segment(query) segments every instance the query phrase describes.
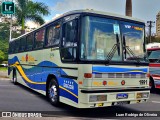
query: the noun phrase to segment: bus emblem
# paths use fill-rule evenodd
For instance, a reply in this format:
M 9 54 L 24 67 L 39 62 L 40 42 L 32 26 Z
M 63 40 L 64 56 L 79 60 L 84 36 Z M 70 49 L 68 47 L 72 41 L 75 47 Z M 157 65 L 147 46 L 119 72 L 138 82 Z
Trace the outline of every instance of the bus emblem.
M 28 54 L 26 54 L 26 62 L 28 62 Z
M 73 82 L 68 81 L 64 80 L 63 87 L 73 90 L 74 90 L 74 87 Z

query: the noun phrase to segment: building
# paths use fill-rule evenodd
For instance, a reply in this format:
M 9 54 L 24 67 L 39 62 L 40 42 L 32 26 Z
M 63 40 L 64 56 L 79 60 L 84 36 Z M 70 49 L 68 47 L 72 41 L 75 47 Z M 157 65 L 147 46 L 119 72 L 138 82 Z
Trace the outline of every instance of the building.
M 160 37 L 160 12 L 159 12 L 156 17 L 156 36 L 159 37 Z
M 126 0 L 126 16 L 128 16 L 132 17 L 132 0 Z

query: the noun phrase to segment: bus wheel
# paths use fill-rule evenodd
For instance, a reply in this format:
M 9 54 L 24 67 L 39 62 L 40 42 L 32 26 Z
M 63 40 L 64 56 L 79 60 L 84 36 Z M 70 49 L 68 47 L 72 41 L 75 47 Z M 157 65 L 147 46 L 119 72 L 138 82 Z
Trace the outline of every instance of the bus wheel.
M 150 82 L 151 90 L 150 89 L 151 93 L 157 92 L 156 91 L 155 86 L 153 78 L 150 78 Z
M 16 86 L 17 82 L 16 70 L 13 70 L 12 82 L 13 82 Z
M 59 90 L 58 83 L 55 81 L 57 80 L 51 79 L 50 83 L 49 81 L 48 90 L 48 96 L 49 100 L 52 105 L 57 106 L 59 105 Z

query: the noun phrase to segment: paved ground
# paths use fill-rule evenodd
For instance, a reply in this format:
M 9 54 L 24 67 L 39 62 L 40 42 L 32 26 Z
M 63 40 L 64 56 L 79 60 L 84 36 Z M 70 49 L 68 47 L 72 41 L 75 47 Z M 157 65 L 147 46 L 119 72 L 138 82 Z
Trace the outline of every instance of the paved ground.
M 8 78 L 8 76 L 7 72 L 1 71 L 0 72 L 0 78 Z
M 153 113 L 157 113 L 154 111 L 160 111 L 160 93 L 151 94 L 151 97 L 148 103 L 141 104 L 137 104 L 121 106 L 116 106 L 103 108 L 97 109 L 84 109 L 80 110 L 63 104 L 59 107 L 55 107 L 50 104 L 46 99 L 45 97 L 21 85 L 13 85 L 10 80 L 5 80 L 1 78 L 0 81 L 0 111 L 17 111 L 21 112 L 24 111 L 35 112 L 33 111 L 40 112 L 44 110 L 43 115 L 51 116 L 55 119 L 101 119 L 108 118 L 108 117 L 111 113 L 115 113 L 118 111 L 120 111 L 124 113 L 127 112 L 135 113 L 136 114 L 140 112 L 138 111 L 145 111 L 147 114 L 150 110 Z M 113 119 L 132 119 L 135 117 L 127 118 L 117 117 Z M 150 118 L 138 118 L 141 119 L 152 119 Z M 47 119 L 52 119 L 48 117 Z M 14 118 L 10 118 L 11 120 Z

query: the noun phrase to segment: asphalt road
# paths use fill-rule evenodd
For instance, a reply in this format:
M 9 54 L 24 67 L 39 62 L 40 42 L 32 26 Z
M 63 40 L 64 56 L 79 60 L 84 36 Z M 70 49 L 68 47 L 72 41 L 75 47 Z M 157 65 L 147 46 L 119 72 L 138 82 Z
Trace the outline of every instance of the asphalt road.
M 42 114 L 45 116 L 55 116 L 53 117 L 60 116 L 64 116 L 73 117 L 77 119 L 98 119 L 107 118 L 109 117 L 111 113 L 115 113 L 118 111 L 125 113 L 129 112 L 137 114 L 139 114 L 139 112 L 145 111 L 147 114 L 150 110 L 152 113 L 156 113 L 156 111 L 160 111 L 160 91 L 159 93 L 151 94 L 150 99 L 147 103 L 140 104 L 136 104 L 120 106 L 115 106 L 102 108 L 94 109 L 77 109 L 64 104 L 63 104 L 59 107 L 55 107 L 50 104 L 47 100 L 46 97 L 31 90 L 21 85 L 13 85 L 11 81 L 9 80 L 4 79 L 0 78 L 0 110 L 1 112 L 6 111 L 17 111 L 21 112 L 23 111 L 36 112 L 40 111 L 39 112 L 45 111 Z M 132 119 L 135 117 L 126 118 L 118 117 L 114 117 L 114 119 Z M 148 120 L 152 118 L 150 117 L 143 118 L 141 117 L 137 119 L 144 119 L 148 118 Z M 160 119 L 158 118 L 156 117 L 156 119 Z

